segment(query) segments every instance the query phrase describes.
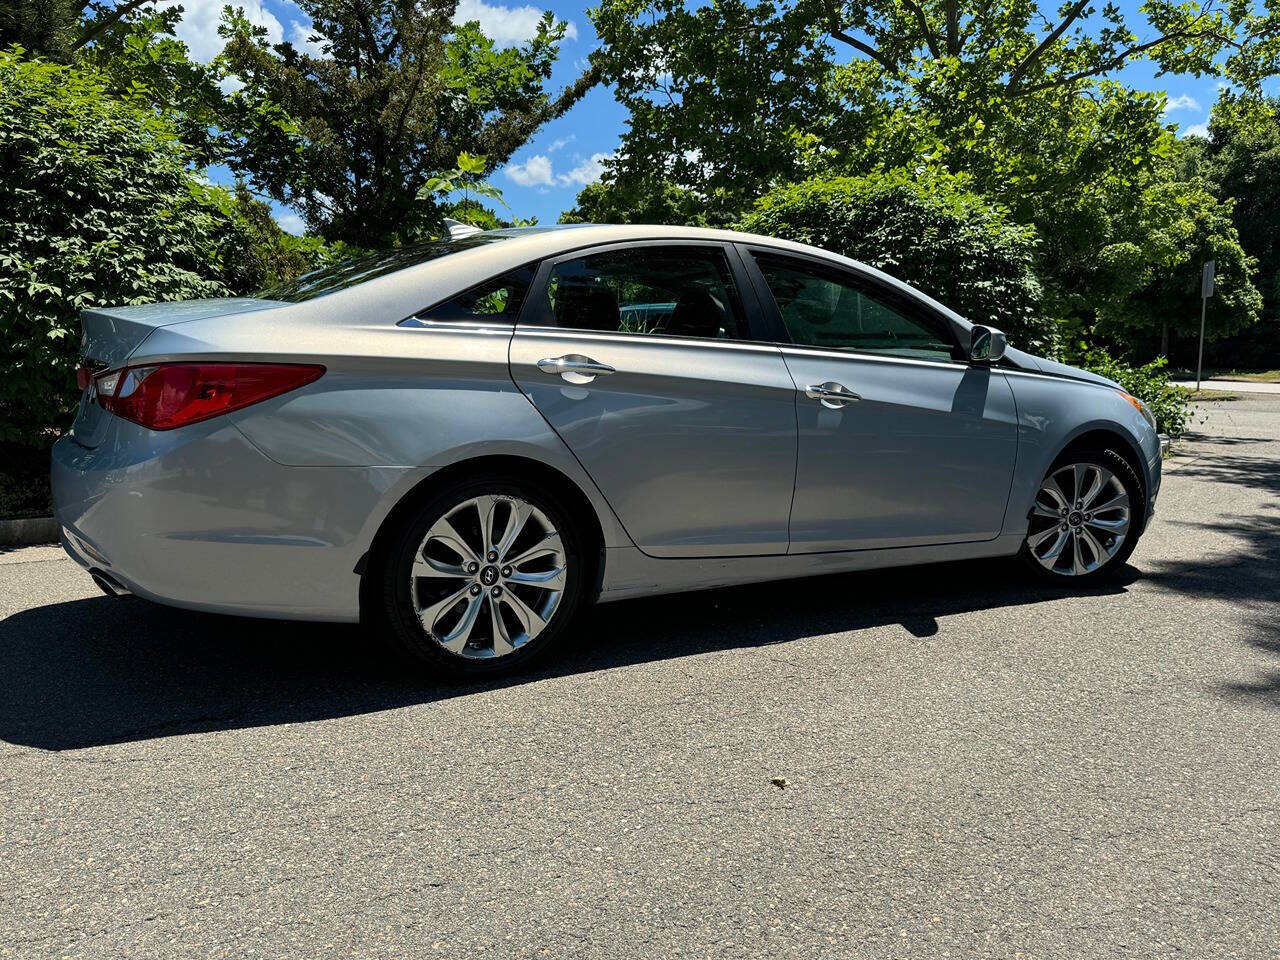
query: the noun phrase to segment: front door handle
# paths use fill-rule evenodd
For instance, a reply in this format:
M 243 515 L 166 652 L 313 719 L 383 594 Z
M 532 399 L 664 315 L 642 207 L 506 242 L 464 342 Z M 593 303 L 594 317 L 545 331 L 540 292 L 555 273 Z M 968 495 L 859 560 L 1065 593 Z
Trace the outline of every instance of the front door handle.
M 849 403 L 862 400 L 861 396 L 837 382 L 829 381 L 823 383 L 806 387 L 805 394 L 808 398 L 818 400 L 825 406 L 831 409 L 840 409 Z
M 592 382 L 596 376 L 608 375 L 616 372 L 614 367 L 585 356 L 574 354 L 569 354 L 559 357 L 542 359 L 536 364 L 543 373 L 560 376 L 569 383 L 583 384 Z

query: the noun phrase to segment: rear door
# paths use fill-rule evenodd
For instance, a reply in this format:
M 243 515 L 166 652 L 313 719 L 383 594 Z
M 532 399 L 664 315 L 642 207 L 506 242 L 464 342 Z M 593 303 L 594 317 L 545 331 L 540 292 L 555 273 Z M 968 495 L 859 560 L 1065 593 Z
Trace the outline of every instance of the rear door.
M 988 540 L 999 535 L 1011 485 L 1017 442 L 1013 393 L 1000 369 L 967 363 L 949 323 L 917 299 L 866 274 L 815 259 L 755 248 L 747 254 L 772 302 L 783 352 L 797 390 L 798 464 L 790 531 L 792 553 L 819 552 Z
M 574 253 L 543 263 L 510 345 L 512 377 L 583 464 L 637 545 L 653 557 L 681 557 L 785 554 L 796 452 L 794 387 L 777 345 L 766 342 L 754 289 L 743 290 L 741 267 L 732 244 L 663 241 L 614 245 Z

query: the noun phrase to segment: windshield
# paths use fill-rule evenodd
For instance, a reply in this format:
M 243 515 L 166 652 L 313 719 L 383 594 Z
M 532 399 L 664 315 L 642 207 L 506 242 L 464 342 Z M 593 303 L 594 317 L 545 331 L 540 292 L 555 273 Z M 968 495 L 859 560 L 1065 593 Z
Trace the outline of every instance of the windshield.
M 254 294 L 256 298 L 289 302 L 302 302 L 354 286 L 378 277 L 448 255 L 507 238 L 511 234 L 503 232 L 488 232 L 457 239 L 444 241 L 440 240 L 407 246 L 341 261 L 304 274 L 290 282 L 267 288 Z

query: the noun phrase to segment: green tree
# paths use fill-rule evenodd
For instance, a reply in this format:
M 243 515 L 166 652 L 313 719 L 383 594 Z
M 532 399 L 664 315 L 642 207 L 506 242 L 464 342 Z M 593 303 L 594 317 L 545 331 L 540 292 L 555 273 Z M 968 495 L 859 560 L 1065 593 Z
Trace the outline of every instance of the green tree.
M 738 226 L 744 230 L 814 245 L 855 258 L 905 280 L 974 321 L 999 327 L 1024 349 L 1051 350 L 1054 328 L 1040 310 L 1041 289 L 1034 272 L 1035 231 L 1014 223 L 1007 213 L 968 190 L 966 179 L 938 173 L 921 177 L 916 171 L 897 170 L 871 176 L 813 180 L 776 189 L 762 198 Z
M 1231 123 L 1216 110 L 1211 120 L 1209 140 L 1204 149 L 1203 175 L 1214 182 L 1219 195 L 1233 199 L 1232 217 L 1244 249 L 1258 261 L 1261 293 L 1264 301 L 1264 316 L 1270 324 L 1280 323 L 1280 97 L 1267 101 L 1265 114 L 1256 123 L 1243 125 Z
M 1159 150 L 1159 96 L 1129 92 L 1107 79 L 1132 60 L 1152 59 L 1161 71 L 1223 75 L 1244 90 L 1244 102 L 1257 102 L 1261 81 L 1277 69 L 1280 15 L 1254 0 L 1198 5 L 1151 0 L 1143 5 L 1142 41 L 1117 7 L 1069 1 L 1057 10 L 1024 0 L 995 6 L 974 0 L 892 0 L 839 4 L 809 0 L 714 0 L 691 8 L 681 0 L 604 0 L 592 16 L 605 47 L 599 62 L 631 117 L 610 180 L 624 195 L 654 190 L 665 181 L 701 193 L 716 219 L 727 220 L 770 186 L 812 175 L 817 167 L 859 172 L 935 161 L 973 176 L 978 190 L 1006 202 L 1020 217 L 1025 196 L 1041 191 L 1072 193 L 1078 183 L 1105 176 L 1134 177 Z
M 225 212 L 226 192 L 202 180 L 190 167 L 192 156 L 169 121 L 146 104 L 112 97 L 103 78 L 74 68 L 0 52 L 0 207 L 7 212 L 0 224 L 0 365 L 7 373 L 0 381 L 0 440 L 40 445 L 53 439 L 48 431 L 68 421 L 75 402 L 74 366 L 77 352 L 79 311 L 97 306 L 216 296 L 226 293 L 224 251 L 236 234 L 235 221 Z
M 522 46 L 499 49 L 473 23 L 453 25 L 454 0 L 299 0 L 328 56 L 317 58 L 286 43 L 273 46 L 240 15 L 231 15 L 224 29 L 229 41 L 223 55 L 226 66 L 246 84 L 230 98 L 238 144 L 230 165 L 257 189 L 302 211 L 308 226 L 327 238 L 365 246 L 382 246 L 418 235 L 438 221 L 446 201 L 431 191 L 419 194 L 430 179 L 452 169 L 463 152 L 485 157 L 486 175 L 505 162 L 541 124 L 567 111 L 597 80 L 593 69 L 553 98 L 545 88 L 566 26 L 547 13 L 533 38 Z
M 708 204 L 702 195 L 691 189 L 677 187 L 669 183 L 659 183 L 650 188 L 631 189 L 619 188 L 608 175 L 603 180 L 586 186 L 578 195 L 575 207 L 561 215 L 560 223 L 661 224 L 668 224 L 705 227 L 709 225 Z
M 1131 200 L 1116 219 L 1115 240 L 1098 251 L 1095 260 L 1105 280 L 1093 283 L 1097 321 L 1095 332 L 1129 348 L 1130 354 L 1169 356 L 1171 334 L 1198 336 L 1202 265 L 1209 260 L 1216 261 L 1216 291 L 1206 325 L 1206 339 L 1217 339 L 1239 332 L 1257 321 L 1263 300 L 1252 282 L 1258 264 L 1246 253 L 1232 219 L 1232 201 L 1219 202 L 1205 180 L 1167 180 L 1152 182 L 1135 203 Z

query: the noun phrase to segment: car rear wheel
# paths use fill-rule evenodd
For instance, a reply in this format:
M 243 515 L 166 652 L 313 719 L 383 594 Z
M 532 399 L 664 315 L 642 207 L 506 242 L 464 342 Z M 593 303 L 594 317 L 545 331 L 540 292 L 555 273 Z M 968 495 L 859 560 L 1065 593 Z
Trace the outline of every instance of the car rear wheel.
M 567 511 L 552 491 L 494 476 L 458 482 L 428 498 L 394 543 L 382 574 L 385 609 L 395 637 L 407 652 L 436 671 L 458 675 L 495 674 L 526 665 L 558 645 L 580 604 L 586 572 L 580 536 Z
M 1065 454 L 1051 467 L 1036 494 L 1021 555 L 1028 567 L 1044 581 L 1084 586 L 1104 582 L 1117 573 L 1134 550 L 1145 514 L 1145 501 L 1140 480 L 1129 463 L 1112 449 L 1078 449 Z

